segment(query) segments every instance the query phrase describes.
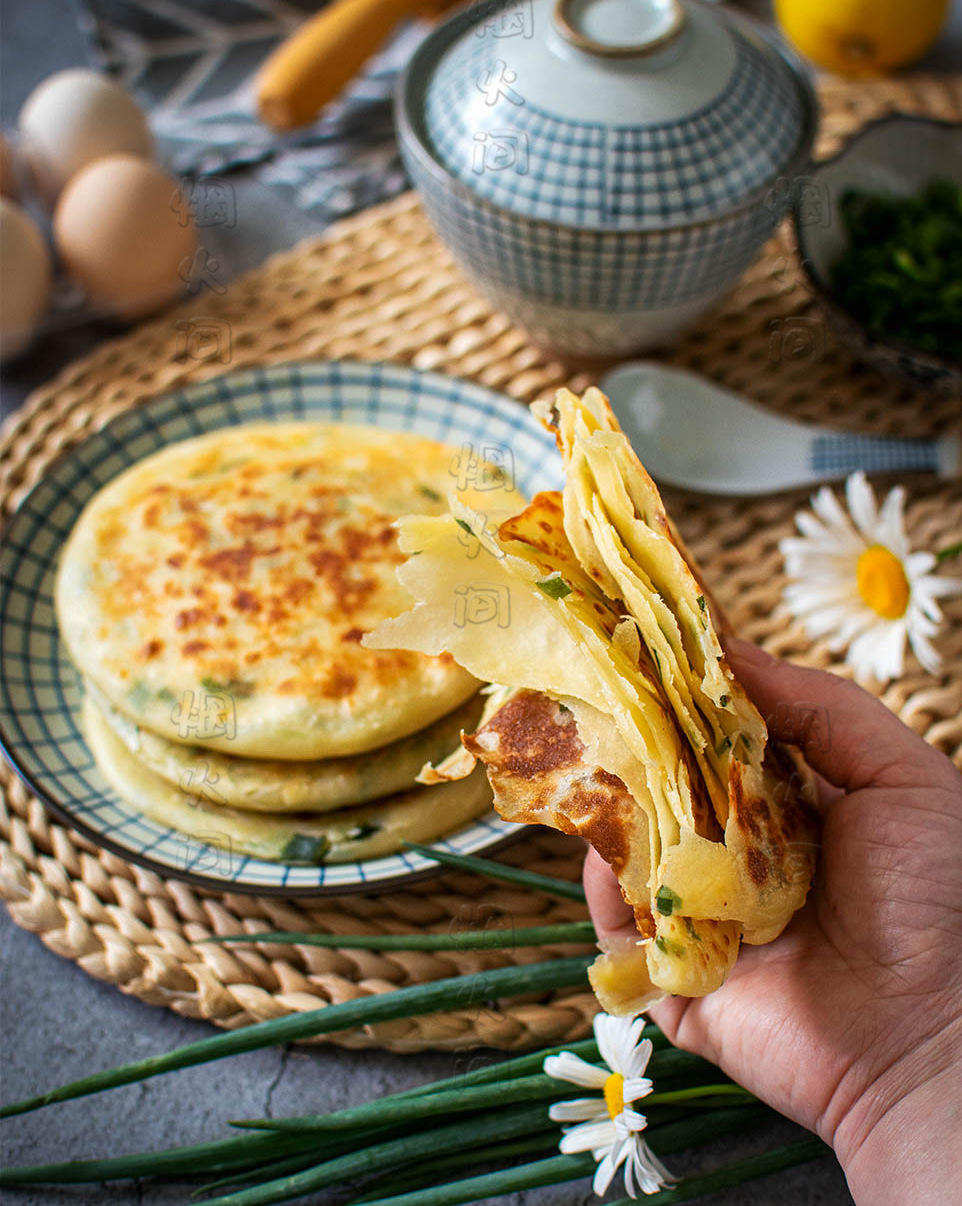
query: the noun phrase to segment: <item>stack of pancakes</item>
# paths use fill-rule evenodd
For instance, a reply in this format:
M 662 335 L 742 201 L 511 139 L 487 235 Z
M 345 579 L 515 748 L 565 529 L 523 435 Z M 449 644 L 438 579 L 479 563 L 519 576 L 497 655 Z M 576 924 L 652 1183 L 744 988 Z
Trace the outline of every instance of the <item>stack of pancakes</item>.
M 360 642 L 379 621 L 402 612 L 411 600 L 395 576 L 401 557 L 392 523 L 400 514 L 442 514 L 454 486 L 453 449 L 417 435 L 335 424 L 279 423 L 227 428 L 165 448 L 131 467 L 98 492 L 83 511 L 65 547 L 55 592 L 59 624 L 68 652 L 85 681 L 83 728 L 98 766 L 119 796 L 148 818 L 206 842 L 259 858 L 299 863 L 351 861 L 389 854 L 405 840 L 431 840 L 488 809 L 491 797 L 483 771 L 457 783 L 421 787 L 414 781 L 421 768 L 457 748 L 460 731 L 473 729 L 481 710 L 478 682 L 446 655 L 367 649 Z

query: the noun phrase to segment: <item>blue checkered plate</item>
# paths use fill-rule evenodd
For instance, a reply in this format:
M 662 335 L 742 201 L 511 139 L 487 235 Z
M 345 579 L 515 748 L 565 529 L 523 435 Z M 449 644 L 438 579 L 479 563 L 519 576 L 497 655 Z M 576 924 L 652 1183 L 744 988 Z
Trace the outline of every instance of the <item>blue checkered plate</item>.
M 77 725 L 81 687 L 59 637 L 53 603 L 54 576 L 60 551 L 81 509 L 96 492 L 127 467 L 168 444 L 223 427 L 257 421 L 313 419 L 412 431 L 485 455 L 491 448 L 508 457 L 517 487 L 527 495 L 560 486 L 563 474 L 553 441 L 523 406 L 487 389 L 461 380 L 390 364 L 325 362 L 284 365 L 225 376 L 154 399 L 122 414 L 57 460 L 20 506 L 4 534 L 0 558 L 0 737 L 5 755 L 26 784 L 58 819 L 129 861 L 206 888 L 297 896 L 382 889 L 438 869 L 433 861 L 408 852 L 362 862 L 314 867 L 270 862 L 227 852 L 145 819 L 119 799 L 96 768 Z M 465 854 L 493 849 L 519 830 L 492 812 L 437 842 L 442 849 Z

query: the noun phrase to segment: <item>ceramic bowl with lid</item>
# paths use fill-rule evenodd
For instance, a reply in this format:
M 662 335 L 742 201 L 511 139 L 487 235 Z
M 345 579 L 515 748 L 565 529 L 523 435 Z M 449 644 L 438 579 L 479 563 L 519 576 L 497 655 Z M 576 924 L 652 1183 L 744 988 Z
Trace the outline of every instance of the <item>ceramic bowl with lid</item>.
M 549 347 L 581 354 L 612 355 L 633 352 L 669 339 L 688 326 L 735 282 L 781 217 L 811 151 L 817 113 L 813 90 L 796 60 L 749 22 L 693 0 L 497 0 L 465 8 L 436 29 L 416 51 L 399 85 L 396 110 L 402 155 L 432 222 L 465 272 L 492 301 Z

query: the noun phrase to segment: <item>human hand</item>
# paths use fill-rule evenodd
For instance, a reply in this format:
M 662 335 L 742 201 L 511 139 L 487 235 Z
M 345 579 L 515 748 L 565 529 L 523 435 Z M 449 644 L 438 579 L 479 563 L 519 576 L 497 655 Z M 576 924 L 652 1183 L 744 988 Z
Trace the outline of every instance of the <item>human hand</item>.
M 962 777 L 953 765 L 864 690 L 835 676 L 778 661 L 745 641 L 726 642 L 730 662 L 777 738 L 800 746 L 810 764 L 824 779 L 822 848 L 815 882 L 805 906 L 773 944 L 743 948 L 724 986 L 703 999 L 666 998 L 648 1011 L 674 1044 L 710 1059 L 753 1093 L 833 1145 L 858 1203 L 946 1206 L 962 1181 Z M 634 923 L 610 868 L 590 850 L 583 880 L 599 937 L 634 933 Z

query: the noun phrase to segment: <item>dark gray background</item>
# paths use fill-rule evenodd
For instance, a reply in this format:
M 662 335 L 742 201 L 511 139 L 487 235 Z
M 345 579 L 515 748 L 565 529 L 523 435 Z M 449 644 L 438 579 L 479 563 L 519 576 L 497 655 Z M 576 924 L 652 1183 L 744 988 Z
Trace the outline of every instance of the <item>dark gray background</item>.
M 354 1103 L 457 1071 L 458 1057 L 436 1054 L 401 1057 L 375 1051 L 357 1052 L 323 1048 L 261 1051 L 4 1122 L 0 1139 L 3 1163 L 23 1163 L 112 1154 L 196 1142 L 224 1135 L 226 1118 L 313 1112 Z M 213 1028 L 126 997 L 50 951 L 0 910 L 0 1030 L 3 1100 L 14 1100 L 101 1068 L 162 1051 L 213 1033 Z M 4 0 L 0 33 L 0 120 L 9 128 L 27 94 L 47 73 L 87 61 L 86 43 L 69 0 Z M 278 206 L 260 185 L 248 189 L 236 177 L 238 224 L 227 253 L 231 270 L 240 271 L 317 228 L 297 211 Z M 851 1201 L 836 1163 L 830 1157 L 800 1169 L 704 1199 L 716 1206 L 841 1206 Z M 111 332 L 105 327 L 77 326 L 48 339 L 3 373 L 2 400 L 4 414 L 58 369 Z M 171 1206 L 188 1201 L 186 1188 L 147 1183 L 8 1191 L 1 1200 L 26 1206 L 136 1203 L 145 1206 Z M 668 1161 L 674 1172 L 721 1163 L 799 1134 L 797 1127 L 777 1123 L 763 1130 L 717 1143 L 694 1159 Z M 499 1200 L 502 1206 L 580 1206 L 596 1200 L 586 1183 L 516 1195 Z M 955 2 L 949 29 L 922 67 L 937 70 L 962 70 L 962 4 Z

